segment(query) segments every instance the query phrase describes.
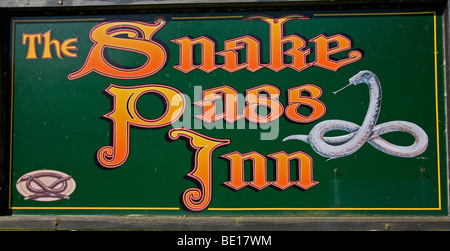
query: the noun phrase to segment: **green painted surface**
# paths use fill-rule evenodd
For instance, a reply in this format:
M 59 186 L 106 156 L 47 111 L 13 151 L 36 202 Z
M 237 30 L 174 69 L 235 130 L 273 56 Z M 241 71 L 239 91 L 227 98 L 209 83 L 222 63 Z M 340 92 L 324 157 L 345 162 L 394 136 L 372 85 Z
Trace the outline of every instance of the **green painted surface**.
M 180 63 L 179 45 L 170 41 L 185 36 L 192 38 L 206 36 L 216 43 L 216 51 L 222 51 L 226 40 L 247 35 L 257 38 L 261 44 L 261 63 L 268 63 L 270 57 L 269 24 L 260 20 L 244 21 L 243 17 L 255 14 L 265 14 L 276 18 L 288 13 L 205 13 L 191 19 L 189 15 L 162 15 L 167 22 L 153 37 L 167 51 L 167 62 L 159 72 L 141 79 L 119 79 L 107 77 L 93 72 L 75 80 L 68 80 L 68 75 L 82 67 L 93 44 L 89 37 L 90 30 L 102 22 L 124 20 L 154 23 L 156 15 L 100 16 L 92 17 L 18 18 L 12 20 L 13 104 L 11 207 L 14 214 L 89 214 L 214 215 L 447 215 L 445 127 L 442 30 L 441 17 L 430 13 L 401 13 L 393 14 L 370 12 L 365 15 L 321 15 L 329 13 L 307 12 L 308 20 L 290 20 L 285 25 L 284 36 L 294 34 L 304 39 L 311 50 L 307 62 L 315 61 L 314 43 L 307 41 L 321 34 L 330 35 L 342 34 L 351 39 L 353 48 L 363 52 L 362 59 L 334 71 L 312 66 L 299 72 L 289 68 L 277 72 L 266 68 L 253 72 L 244 69 L 233 73 L 220 69 L 207 73 L 198 69 L 185 73 L 173 68 Z M 397 120 L 410 121 L 421 127 L 428 136 L 428 147 L 424 153 L 410 159 L 385 154 L 367 143 L 356 152 L 346 157 L 331 159 L 318 155 L 307 142 L 282 140 L 291 134 L 307 134 L 319 122 L 335 118 L 361 124 L 368 109 L 369 93 L 366 85 L 350 86 L 336 94 L 332 93 L 348 84 L 348 79 L 362 70 L 370 70 L 379 77 L 382 87 L 382 104 L 377 124 Z M 287 89 L 306 84 L 314 84 L 322 89 L 321 101 L 326 105 L 326 115 L 311 123 L 295 123 L 283 116 L 269 125 L 251 125 L 244 119 L 234 123 L 234 129 L 226 129 L 231 125 L 219 122 L 214 129 L 193 119 L 202 109 L 191 103 L 200 100 L 199 89 L 205 90 L 223 85 L 231 86 L 239 93 L 264 84 L 276 86 L 280 91 L 279 102 L 287 107 Z M 176 88 L 191 100 L 182 118 L 173 125 L 153 129 L 130 127 L 129 156 L 124 164 L 114 169 L 107 169 L 98 164 L 96 153 L 101 147 L 112 145 L 112 122 L 101 117 L 112 111 L 113 99 L 103 91 L 112 83 L 119 86 L 166 85 Z M 260 190 L 245 187 L 236 191 L 222 184 L 230 179 L 229 162 L 221 156 L 236 151 L 242 153 L 257 152 L 265 156 L 282 151 L 289 153 L 301 151 L 313 158 L 313 178 L 318 184 L 306 190 L 292 186 L 284 190 L 269 186 Z M 230 144 L 216 149 L 212 156 L 212 196 L 208 208 L 194 214 L 184 208 L 182 197 L 184 191 L 197 185 L 187 175 L 193 168 L 193 154 L 186 140 L 168 140 L 168 130 L 183 125 L 206 136 L 221 139 L 230 139 Z M 69 199 L 47 202 L 27 200 L 15 188 L 17 180 L 25 173 L 42 169 L 57 170 L 72 176 L 77 186 Z M 62 42 L 70 38 L 77 38 L 77 57 L 56 57 L 55 50 L 51 59 L 41 59 L 44 43 L 36 45 L 38 59 L 25 59 L 29 43 L 23 43 L 23 35 L 50 32 L 52 38 Z M 141 53 L 107 48 L 105 52 L 109 60 L 131 68 L 144 64 L 146 59 Z M 158 118 L 163 112 L 165 107 L 157 95 L 143 95 L 136 104 L 138 112 L 145 118 Z M 390 143 L 407 146 L 415 139 L 407 133 L 393 132 L 382 136 Z M 275 162 L 267 156 L 267 181 L 275 181 Z M 273 140 L 261 140 L 261 134 L 272 130 L 279 132 Z M 249 165 L 245 170 L 246 181 L 251 181 Z M 348 49 L 335 57 L 347 58 Z M 218 65 L 223 64 L 223 57 L 216 56 Z M 293 169 L 290 177 L 299 178 Z M 287 64 L 292 59 L 286 55 Z

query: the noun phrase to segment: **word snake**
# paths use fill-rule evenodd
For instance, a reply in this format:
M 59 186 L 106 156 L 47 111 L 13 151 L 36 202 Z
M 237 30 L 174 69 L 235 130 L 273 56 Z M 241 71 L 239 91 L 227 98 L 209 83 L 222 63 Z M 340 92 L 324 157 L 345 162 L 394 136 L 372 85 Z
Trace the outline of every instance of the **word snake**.
M 381 106 L 381 85 L 377 76 L 371 71 L 363 70 L 349 79 L 349 84 L 334 93 L 334 94 L 351 85 L 357 85 L 365 82 L 369 88 L 370 99 L 367 113 L 361 126 L 351 122 L 342 120 L 327 120 L 319 123 L 313 127 L 308 135 L 291 135 L 282 140 L 299 140 L 310 144 L 314 151 L 323 157 L 334 158 L 338 158 L 350 155 L 354 153 L 358 150 L 367 142 L 379 150 L 387 154 L 395 156 L 409 158 L 417 156 L 423 153 L 426 149 L 428 145 L 428 137 L 424 130 L 415 124 L 407 121 L 392 121 L 376 125 Z M 406 132 L 414 136 L 415 140 L 413 144 L 409 146 L 401 146 L 393 144 L 381 138 L 380 135 L 390 132 Z M 350 133 L 342 136 L 328 137 L 323 137 L 326 133 L 333 130 L 346 131 Z

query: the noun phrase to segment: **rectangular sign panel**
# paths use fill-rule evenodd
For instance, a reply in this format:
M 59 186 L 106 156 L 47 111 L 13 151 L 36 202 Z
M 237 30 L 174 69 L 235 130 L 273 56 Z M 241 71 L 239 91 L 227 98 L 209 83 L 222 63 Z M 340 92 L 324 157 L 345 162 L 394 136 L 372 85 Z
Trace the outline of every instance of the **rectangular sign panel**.
M 76 214 L 217 215 L 303 215 L 307 216 L 348 215 L 447 215 L 447 173 L 445 139 L 446 122 L 444 93 L 442 17 L 434 12 L 263 12 L 150 14 L 106 16 L 23 17 L 11 19 L 11 101 L 10 208 L 14 214 Z

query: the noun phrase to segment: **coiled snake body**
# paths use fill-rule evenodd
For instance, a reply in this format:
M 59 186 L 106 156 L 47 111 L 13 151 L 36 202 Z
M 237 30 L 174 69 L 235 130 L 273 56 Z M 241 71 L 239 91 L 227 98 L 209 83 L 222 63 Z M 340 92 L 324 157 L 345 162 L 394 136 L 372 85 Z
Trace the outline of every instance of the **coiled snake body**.
M 310 144 L 314 151 L 322 156 L 330 158 L 337 158 L 347 156 L 352 154 L 358 150 L 367 142 L 368 142 L 377 149 L 387 154 L 400 157 L 414 157 L 423 153 L 426 149 L 428 145 L 428 137 L 424 130 L 415 124 L 410 122 L 402 121 L 393 121 L 376 125 L 381 106 L 381 86 L 377 76 L 372 71 L 362 71 L 349 79 L 350 83 L 341 90 L 352 84 L 357 85 L 361 83 L 365 83 L 369 86 L 370 99 L 367 113 L 361 126 L 351 122 L 342 120 L 328 120 L 321 122 L 314 126 L 308 135 L 292 135 L 283 139 L 283 141 L 290 140 L 300 140 Z M 388 142 L 380 137 L 380 135 L 396 131 L 407 132 L 414 136 L 415 142 L 409 146 L 399 146 Z M 349 131 L 349 134 L 335 137 L 324 137 L 325 133 L 334 130 Z

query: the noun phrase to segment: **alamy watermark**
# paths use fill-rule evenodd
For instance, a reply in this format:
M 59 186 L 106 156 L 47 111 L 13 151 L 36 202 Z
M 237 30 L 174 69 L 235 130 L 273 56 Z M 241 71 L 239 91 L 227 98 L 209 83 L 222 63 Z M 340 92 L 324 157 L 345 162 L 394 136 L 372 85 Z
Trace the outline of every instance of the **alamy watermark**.
M 271 109 L 267 93 L 260 92 L 256 98 L 256 95 L 251 93 L 246 96 L 240 92 L 234 97 L 236 108 L 236 113 L 240 117 L 233 122 L 224 121 L 225 119 L 210 121 L 201 118 L 204 112 L 202 107 L 203 97 L 203 90 L 202 86 L 194 86 L 194 95 L 193 99 L 189 95 L 183 94 L 185 99 L 184 103 L 185 103 L 184 111 L 181 117 L 170 124 L 174 128 L 196 129 L 219 130 L 261 130 L 260 137 L 261 140 L 274 140 L 278 138 L 279 132 L 279 118 L 281 114 L 275 109 Z M 250 121 L 245 118 L 244 112 L 247 104 L 248 104 L 247 100 L 258 100 L 256 104 L 254 104 L 257 108 L 255 116 L 256 115 L 261 118 L 266 118 L 269 116 L 277 118 L 270 121 L 266 119 L 259 119 L 255 121 Z M 227 102 L 224 96 L 214 100 L 213 110 L 211 113 L 215 115 L 219 114 L 223 114 L 227 112 L 225 107 Z M 191 101 L 196 99 L 195 103 Z

